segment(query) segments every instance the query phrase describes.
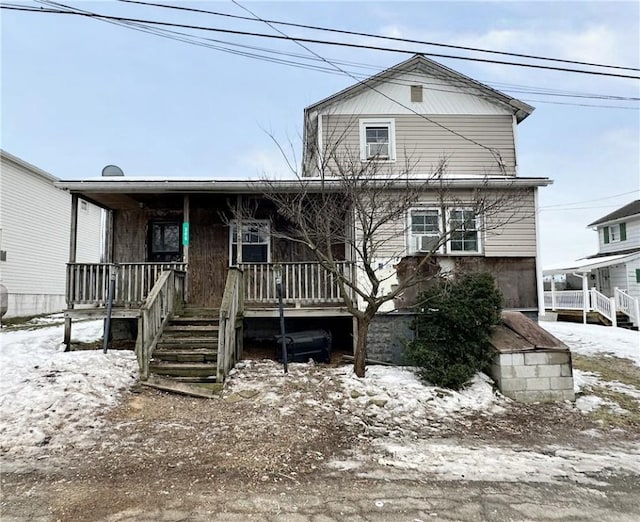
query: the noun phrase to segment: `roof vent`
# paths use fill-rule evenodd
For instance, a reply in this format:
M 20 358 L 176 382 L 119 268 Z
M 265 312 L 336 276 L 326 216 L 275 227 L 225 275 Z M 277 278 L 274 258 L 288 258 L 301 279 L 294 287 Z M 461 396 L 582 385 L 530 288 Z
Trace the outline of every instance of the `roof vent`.
M 421 85 L 413 85 L 410 87 L 411 95 L 411 101 L 414 102 L 422 102 L 423 100 L 423 86 Z
M 124 176 L 124 174 L 121 168 L 115 165 L 106 165 L 102 170 L 102 176 L 105 177 L 109 177 Z

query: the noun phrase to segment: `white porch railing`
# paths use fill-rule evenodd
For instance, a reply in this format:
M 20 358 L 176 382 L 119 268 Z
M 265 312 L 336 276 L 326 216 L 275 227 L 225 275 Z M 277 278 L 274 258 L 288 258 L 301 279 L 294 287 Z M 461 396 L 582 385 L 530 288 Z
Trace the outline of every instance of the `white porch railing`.
M 594 288 L 590 290 L 590 301 L 591 309 L 599 313 L 612 322 L 612 326 L 616 327 L 616 311 L 615 300 L 606 296 Z
M 187 267 L 186 263 L 68 263 L 67 268 L 67 276 L 66 299 L 68 306 L 83 305 L 106 306 L 110 273 L 115 270 L 116 278 L 114 301 L 115 306 L 141 305 L 149 294 L 162 272 L 166 270 L 186 271 Z
M 624 290 L 615 287 L 614 293 L 616 309 L 624 313 L 628 316 L 635 326 L 640 326 L 640 300 L 632 297 Z
M 572 310 L 584 310 L 584 292 L 580 290 L 572 290 L 570 291 L 557 291 L 553 292 L 549 291 L 544 291 L 545 308 L 553 310 L 557 309 Z
M 244 276 L 244 295 L 246 304 L 267 304 L 276 305 L 278 301 L 275 280 L 276 269 L 280 269 L 282 280 L 283 303 L 300 306 L 309 305 L 338 304 L 343 302 L 338 281 L 339 278 L 352 279 L 352 263 L 346 262 L 337 262 L 338 274 L 329 271 L 318 263 L 312 262 L 288 263 L 246 263 L 242 264 Z

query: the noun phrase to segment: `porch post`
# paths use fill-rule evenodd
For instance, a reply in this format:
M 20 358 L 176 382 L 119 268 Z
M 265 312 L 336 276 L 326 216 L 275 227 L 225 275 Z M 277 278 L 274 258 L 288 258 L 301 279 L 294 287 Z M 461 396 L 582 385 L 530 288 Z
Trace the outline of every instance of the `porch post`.
M 590 301 L 590 295 L 588 287 L 588 283 L 586 274 L 581 274 L 580 277 L 582 278 L 583 300 L 583 323 L 587 325 L 587 312 L 589 307 Z
M 556 292 L 555 283 L 555 275 L 552 275 L 551 278 L 551 286 L 550 284 L 551 290 L 551 301 L 552 301 L 551 305 L 552 311 L 555 311 L 557 306 L 556 299 L 556 295 L 555 290 Z
M 236 263 L 239 267 L 242 263 L 242 237 L 243 233 L 242 210 L 242 195 L 238 193 L 236 204 L 236 215 L 238 216 L 236 222 L 236 245 L 237 250 L 236 259 Z
M 77 241 L 77 225 L 78 203 L 78 198 L 77 194 L 71 194 L 71 201 L 70 228 L 69 251 L 69 263 L 76 263 Z M 65 317 L 64 324 L 64 337 L 63 341 L 65 345 L 65 351 L 69 351 L 71 347 L 71 335 L 72 321 L 70 317 Z M 71 286 L 70 278 L 71 272 L 67 269 L 67 279 L 66 283 L 67 293 L 67 305 L 71 310 L 74 306 L 73 302 L 70 302 L 70 296 L 69 294 Z
M 185 194 L 183 200 L 183 263 L 187 263 L 187 269 L 184 282 L 184 296 L 185 302 L 188 302 L 189 282 L 189 246 L 191 230 L 190 229 L 190 199 L 188 194 Z M 184 236 L 186 231 L 186 237 Z
M 617 318 L 616 301 L 615 297 L 611 297 L 609 298 L 610 302 L 610 306 L 612 318 L 611 319 L 612 323 L 612 327 L 617 327 Z

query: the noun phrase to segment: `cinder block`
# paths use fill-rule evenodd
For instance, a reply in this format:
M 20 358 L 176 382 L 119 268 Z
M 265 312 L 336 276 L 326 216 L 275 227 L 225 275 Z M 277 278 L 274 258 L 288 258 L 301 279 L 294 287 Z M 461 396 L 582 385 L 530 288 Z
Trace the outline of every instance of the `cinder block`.
M 548 364 L 548 353 L 544 352 L 537 352 L 535 353 L 528 353 L 524 354 L 525 362 L 526 365 L 533 365 Z
M 516 367 L 510 365 L 508 366 L 504 366 L 501 368 L 501 372 L 502 378 L 504 378 L 511 379 L 520 377 L 520 376 L 516 374 Z
M 515 354 L 511 354 L 512 358 L 512 365 L 516 366 L 519 365 L 523 365 L 525 364 L 524 359 L 524 354 L 520 353 L 513 353 Z
M 551 364 L 565 364 L 570 362 L 570 356 L 569 352 L 548 352 L 548 362 Z
M 563 400 L 566 400 L 575 401 L 575 394 L 573 390 L 562 390 Z
M 568 364 L 563 364 L 560 366 L 561 370 L 560 376 L 565 377 L 572 377 L 572 368 L 571 364 L 567 363 Z
M 493 381 L 499 381 L 502 377 L 502 367 L 496 364 L 492 364 L 490 370 L 491 377 L 495 380 Z
M 508 365 L 512 365 L 513 364 L 512 359 L 512 354 L 507 354 L 503 353 L 499 355 L 499 364 L 502 366 Z
M 520 378 L 532 378 L 537 377 L 537 370 L 538 366 L 528 366 L 522 365 L 520 366 L 513 366 L 513 377 Z
M 522 391 L 526 390 L 526 379 L 502 379 L 501 386 L 501 391 Z
M 554 364 L 552 365 L 540 365 L 535 367 L 537 371 L 537 376 L 542 377 L 561 377 L 561 366 L 558 364 Z
M 526 380 L 526 391 L 540 391 L 545 390 L 547 391 L 551 389 L 550 384 L 550 378 L 530 378 Z
M 549 395 L 548 391 L 523 391 L 519 392 L 514 392 L 514 399 L 520 402 L 526 403 L 541 402 L 547 402 L 549 399 Z
M 550 388 L 554 390 L 573 390 L 573 377 L 551 377 L 550 380 Z

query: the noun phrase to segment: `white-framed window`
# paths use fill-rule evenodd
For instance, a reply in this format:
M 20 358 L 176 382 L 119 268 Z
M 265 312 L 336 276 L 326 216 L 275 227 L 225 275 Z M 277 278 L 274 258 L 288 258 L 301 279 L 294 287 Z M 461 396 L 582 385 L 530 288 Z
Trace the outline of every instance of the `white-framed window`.
M 603 228 L 604 240 L 605 244 L 612 242 L 618 242 L 626 240 L 626 223 L 620 223 L 612 225 Z
M 470 209 L 458 208 L 460 209 L 449 209 L 448 227 L 450 232 L 448 243 L 448 249 L 449 253 L 479 253 L 481 248 L 478 221 L 478 217 L 475 211 Z
M 361 160 L 364 161 L 372 160 L 377 161 L 395 161 L 395 124 L 393 119 L 360 119 L 360 146 Z
M 246 220 L 242 222 L 242 233 L 241 237 L 242 247 L 242 262 L 247 263 L 265 263 L 270 262 L 270 222 L 263 220 Z M 230 265 L 236 265 L 237 261 L 238 245 L 239 241 L 237 224 L 234 220 L 231 225 L 230 230 Z
M 415 208 L 409 210 L 409 233 L 408 235 L 409 249 L 411 253 L 420 253 L 439 252 L 442 250 L 441 239 L 442 238 L 440 209 L 435 208 Z

